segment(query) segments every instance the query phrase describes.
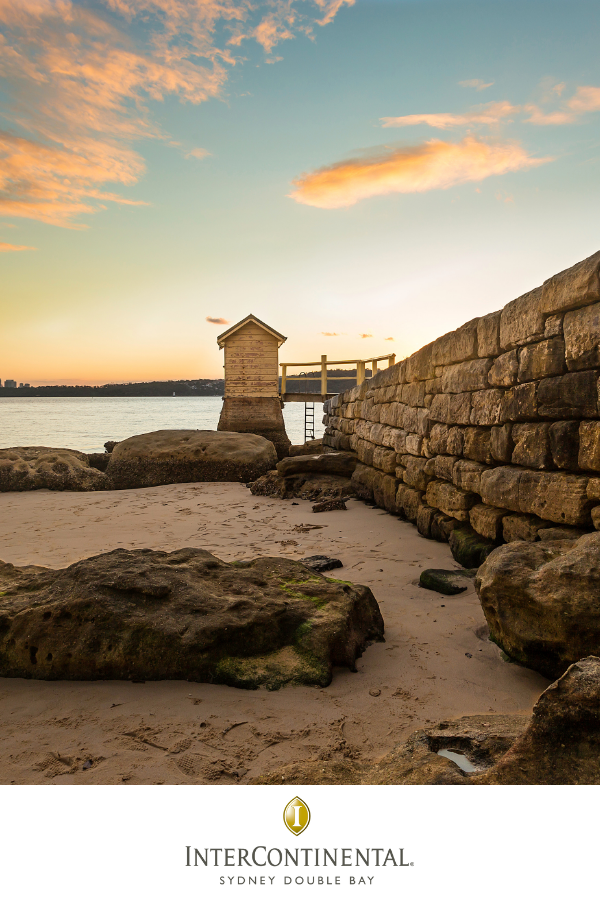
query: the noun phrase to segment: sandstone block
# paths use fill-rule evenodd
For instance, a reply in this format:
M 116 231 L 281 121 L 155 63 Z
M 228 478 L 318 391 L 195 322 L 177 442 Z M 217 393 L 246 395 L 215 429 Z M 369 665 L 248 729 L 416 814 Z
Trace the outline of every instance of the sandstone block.
M 420 491 L 425 491 L 429 482 L 433 476 L 427 474 L 426 468 L 428 460 L 422 458 L 410 456 L 407 456 L 402 459 L 406 460 L 405 466 L 405 470 L 403 478 L 405 484 Z
M 600 502 L 600 478 L 596 478 L 592 477 L 588 481 L 586 492 L 588 499 Z
M 365 465 L 371 467 L 373 466 L 373 461 L 375 445 L 368 441 L 359 440 L 357 446 L 357 453 L 359 461 Z
M 481 489 L 481 496 L 485 504 L 519 512 L 519 485 L 521 470 L 507 466 L 501 466 L 487 471 L 482 474 L 480 485 Z
M 453 467 L 452 476 L 452 481 L 454 485 L 464 491 L 471 492 L 480 493 L 481 489 L 481 477 L 483 472 L 487 471 L 488 467 L 480 463 L 468 460 L 458 460 Z
M 566 371 L 565 354 L 565 342 L 562 337 L 556 337 L 526 346 L 520 349 L 519 359 L 518 382 L 528 382 L 547 377 L 561 375 Z
M 551 423 L 549 429 L 549 435 L 550 449 L 554 466 L 558 468 L 576 471 L 579 467 L 578 461 L 579 451 L 579 421 L 560 421 Z
M 488 374 L 488 380 L 490 385 L 494 387 L 513 387 L 517 382 L 519 362 L 518 350 L 514 349 L 504 353 L 496 358 Z
M 395 476 L 398 482 L 403 482 L 404 479 L 405 467 L 397 464 L 396 467 L 395 472 Z
M 600 471 L 600 422 L 596 421 L 589 422 L 581 422 L 579 428 L 579 451 L 578 460 L 580 468 L 593 471 Z
M 503 538 L 506 543 L 517 541 L 527 541 L 531 542 L 539 540 L 538 532 L 542 529 L 547 529 L 553 524 L 543 520 L 536 516 L 526 515 L 507 515 L 503 521 Z
M 552 473 L 523 470 L 519 482 L 519 510 L 523 513 L 533 514 L 555 523 L 587 527 L 590 521 L 590 503 L 587 497 L 587 478 L 562 472 Z
M 449 422 L 450 396 L 445 394 L 437 394 L 433 399 L 431 406 L 429 410 L 430 418 L 435 422 L 448 424 Z
M 511 434 L 512 429 L 512 425 L 508 423 L 502 426 L 494 427 L 491 430 L 490 445 L 491 455 L 495 461 L 508 463 L 511 461 L 514 444 Z
M 391 475 L 387 474 L 383 477 L 380 487 L 382 506 L 385 510 L 393 514 L 398 514 L 398 509 L 396 500 L 398 487 L 398 482 L 396 478 Z
M 416 523 L 417 529 L 421 535 L 427 538 L 431 538 L 431 528 L 433 520 L 437 510 L 425 504 L 421 504 L 418 509 Z
M 530 343 L 544 337 L 544 316 L 541 309 L 542 288 L 538 287 L 507 304 L 501 312 L 500 329 L 500 345 L 503 350 L 507 350 Z
M 413 354 L 405 361 L 405 376 L 407 382 L 414 381 L 424 381 L 434 377 L 434 370 L 432 362 L 432 344 L 430 343 Z
M 380 410 L 379 406 L 375 404 L 372 398 L 367 398 L 362 405 L 362 414 L 365 419 L 371 422 L 379 422 L 380 418 Z
M 397 508 L 403 512 L 408 521 L 416 523 L 419 509 L 422 504 L 423 493 L 402 484 L 398 489 L 396 500 Z
M 433 424 L 429 414 L 429 410 L 426 408 L 416 408 L 416 433 L 424 437 L 428 436 L 429 433 Z
M 600 299 L 600 278 L 599 274 L 600 258 L 600 251 L 592 256 L 557 274 L 544 282 L 541 305 L 542 311 L 546 314 L 554 314 L 578 308 L 596 302 Z
M 464 442 L 464 431 L 466 430 L 457 427 L 453 427 L 448 430 L 447 449 L 448 454 L 456 456 L 460 456 L 463 454 Z
M 441 455 L 435 457 L 432 461 L 433 465 L 428 469 L 437 479 L 441 479 L 452 483 L 453 469 L 459 458 L 455 456 L 445 456 Z
M 596 368 L 600 365 L 600 302 L 589 306 L 569 312 L 564 316 L 564 336 L 566 348 L 566 363 L 569 371 L 577 371 Z
M 446 453 L 447 445 L 448 427 L 444 424 L 437 423 L 433 425 L 429 438 L 429 442 L 430 450 L 435 454 L 442 454 Z
M 485 425 L 490 426 L 500 424 L 501 420 L 501 408 L 504 395 L 504 391 L 492 388 L 475 392 L 471 396 L 471 409 L 470 420 L 473 425 Z
M 378 507 L 383 509 L 385 500 L 384 495 L 384 480 L 387 476 L 382 472 L 380 470 L 374 469 L 374 473 L 372 477 L 373 495 L 374 502 Z
M 450 400 L 448 413 L 449 417 L 448 424 L 461 425 L 466 425 L 470 423 L 472 393 L 461 393 L 459 394 L 452 394 L 448 395 Z
M 491 451 L 491 429 L 479 427 L 471 427 L 464 430 L 464 447 L 463 454 L 467 459 L 476 461 L 481 463 L 492 464 L 494 461 Z
M 500 328 L 501 310 L 489 314 L 479 319 L 477 323 L 477 337 L 478 355 L 481 357 L 496 357 L 500 352 Z
M 440 337 L 433 344 L 431 359 L 434 366 L 443 365 L 448 365 L 477 357 L 477 329 L 478 319 L 474 319 L 454 331 Z
M 391 430 L 391 447 L 398 453 L 404 453 L 406 449 L 406 443 L 407 433 L 405 430 L 395 428 Z
M 508 421 L 525 421 L 537 418 L 538 412 L 537 383 L 532 382 L 519 385 L 507 391 L 501 401 L 499 417 L 500 423 Z
M 396 462 L 396 454 L 394 450 L 378 446 L 376 446 L 373 453 L 373 465 L 374 467 L 383 471 L 387 474 L 395 474 Z
M 563 315 L 554 315 L 548 317 L 545 321 L 544 336 L 547 338 L 563 335 Z
M 510 513 L 506 510 L 480 503 L 472 507 L 469 514 L 469 520 L 472 528 L 480 535 L 490 540 L 497 541 L 502 539 L 502 519 Z
M 597 507 L 592 508 L 591 513 L 592 522 L 595 530 L 598 531 L 600 530 L 600 506 L 595 506 Z
M 423 439 L 421 436 L 414 434 L 408 434 L 406 440 L 406 447 L 407 453 L 411 454 L 418 457 L 421 453 Z
M 404 403 L 410 406 L 424 406 L 425 388 L 425 382 L 420 382 L 413 382 L 402 385 L 402 394 L 401 398 Z
M 512 429 L 512 435 L 514 442 L 514 449 L 512 455 L 512 464 L 539 469 L 553 468 L 553 462 L 550 445 L 549 435 L 550 423 L 516 423 Z
M 444 367 L 442 378 L 442 392 L 447 393 L 457 393 L 482 390 L 488 387 L 488 373 L 493 363 L 493 359 L 485 358 L 483 359 L 474 359 L 464 362 Z
M 426 501 L 429 505 L 462 522 L 468 522 L 470 508 L 480 500 L 476 494 L 463 491 L 453 485 L 443 481 L 433 481 L 428 484 L 426 495 Z
M 592 371 L 569 373 L 563 376 L 540 380 L 537 392 L 538 410 L 539 415 L 544 417 L 565 419 L 578 418 L 592 418 L 598 415 L 598 404 L 597 373 Z

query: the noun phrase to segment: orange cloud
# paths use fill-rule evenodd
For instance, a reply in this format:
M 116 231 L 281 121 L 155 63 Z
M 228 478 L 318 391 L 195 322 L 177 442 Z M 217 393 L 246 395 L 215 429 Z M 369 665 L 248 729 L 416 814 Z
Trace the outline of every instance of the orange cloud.
M 322 332 L 320 333 L 324 336 L 339 336 L 339 333 L 326 332 Z
M 457 84 L 464 87 L 471 87 L 476 89 L 477 91 L 481 91 L 493 86 L 494 82 L 485 83 L 480 79 L 471 79 L 467 80 L 461 81 Z
M 36 248 L 28 246 L 20 245 L 15 245 L 3 242 L 0 242 L 0 253 L 7 252 L 16 252 L 28 250 L 35 250 Z
M 536 105 L 531 104 L 523 108 L 530 114 L 526 121 L 533 124 L 544 125 L 571 124 L 586 113 L 600 111 L 600 87 L 594 86 L 579 86 L 574 95 L 557 110 L 546 112 Z M 560 96 L 564 88 L 564 84 L 554 85 L 553 90 Z
M 514 106 L 507 101 L 501 101 L 482 105 L 475 108 L 472 112 L 465 114 L 419 114 L 396 117 L 385 117 L 381 119 L 384 128 L 395 127 L 402 127 L 420 124 L 426 124 L 437 129 L 444 129 L 473 124 L 493 125 L 516 114 L 520 111 L 520 107 Z
M 359 335 L 362 339 L 371 338 L 374 336 L 371 334 L 364 333 Z
M 203 148 L 198 147 L 191 150 L 186 154 L 186 158 L 190 158 L 203 159 L 207 157 L 212 155 L 209 151 Z
M 389 341 L 393 341 L 395 340 L 394 337 L 388 337 L 383 340 Z
M 207 316 L 206 319 L 207 322 L 213 324 L 222 325 L 229 324 L 229 321 L 222 318 L 211 317 Z
M 384 150 L 370 157 L 350 159 L 301 176 L 293 182 L 294 190 L 288 196 L 300 203 L 321 208 L 338 208 L 350 206 L 365 198 L 393 193 L 413 193 L 445 188 L 471 181 L 480 181 L 488 177 L 529 168 L 551 161 L 551 158 L 532 158 L 518 143 L 493 143 L 481 141 L 474 137 L 468 137 L 456 144 L 435 140 L 430 140 L 418 146 Z
M 0 152 L 0 211 L 3 216 L 25 217 L 73 228 L 82 214 L 97 212 L 107 202 L 130 202 L 102 189 L 105 184 L 134 185 L 145 171 L 144 160 L 132 147 L 139 138 L 169 139 L 154 119 L 149 105 L 171 95 L 195 105 L 220 95 L 231 68 L 243 59 L 232 51 L 243 39 L 254 38 L 269 54 L 278 42 L 300 34 L 311 35 L 313 27 L 331 21 L 342 4 L 353 0 L 314 0 L 318 13 L 299 13 L 291 0 L 149 0 L 99 0 L 107 9 L 97 12 L 73 0 L 0 0 L 0 76 L 11 101 L 4 114 L 10 117 L 19 134 L 28 133 L 22 145 L 5 134 Z M 190 153 L 198 159 L 207 152 L 198 147 Z

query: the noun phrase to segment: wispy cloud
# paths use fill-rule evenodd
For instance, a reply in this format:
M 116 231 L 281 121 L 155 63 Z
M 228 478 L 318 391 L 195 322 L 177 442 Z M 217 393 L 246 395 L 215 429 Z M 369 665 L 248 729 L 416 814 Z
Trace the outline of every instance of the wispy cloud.
M 393 337 L 388 337 L 383 340 L 389 341 L 393 341 L 396 339 Z
M 373 336 L 372 334 L 364 333 L 363 333 L 358 336 L 363 339 L 369 338 L 372 338 Z
M 339 333 L 327 332 L 321 332 L 322 335 L 327 337 L 340 336 Z
M 529 113 L 529 118 L 525 121 L 539 125 L 556 125 L 569 124 L 574 122 L 587 113 L 600 111 L 600 87 L 594 86 L 579 86 L 572 97 L 567 100 L 556 110 L 547 112 L 535 104 L 525 105 L 524 110 Z M 554 88 L 560 97 L 564 85 L 555 85 Z
M 489 82 L 487 83 L 480 79 L 471 79 L 462 81 L 458 83 L 460 86 L 477 89 L 477 91 L 481 91 L 493 86 L 494 82 Z
M 229 321 L 222 318 L 213 317 L 207 316 L 206 319 L 207 322 L 213 324 L 222 325 L 229 324 Z
M 447 188 L 462 183 L 482 180 L 491 176 L 527 169 L 551 161 L 551 157 L 539 158 L 532 157 L 516 142 L 486 142 L 470 136 L 457 143 L 431 140 L 417 146 L 394 149 L 386 148 L 370 156 L 346 160 L 301 176 L 293 182 L 294 189 L 289 196 L 297 202 L 312 206 L 331 209 L 350 206 L 365 198 L 394 193 L 413 193 Z
M 3 135 L 0 150 L 0 215 L 26 217 L 66 227 L 76 225 L 82 213 L 92 213 L 104 208 L 107 202 L 129 202 L 103 189 L 106 184 L 131 187 L 145 172 L 144 159 L 133 147 L 139 139 L 169 139 L 152 115 L 152 105 L 171 95 L 183 102 L 198 104 L 221 95 L 232 67 L 244 60 L 236 50 L 243 41 L 256 40 L 269 55 L 279 42 L 301 35 L 311 36 L 315 28 L 331 21 L 341 6 L 354 0 L 313 0 L 312 7 L 289 0 L 123 0 L 97 0 L 93 7 L 74 0 L 0 0 L 0 77 L 9 100 L 2 113 L 14 127 L 14 133 Z
M 15 252 L 31 250 L 35 250 L 36 248 L 28 246 L 9 244 L 11 243 L 0 242 L 0 253 L 9 252 Z
M 194 158 L 200 160 L 212 155 L 209 151 L 203 148 L 199 147 L 198 148 L 194 148 L 185 154 L 186 158 Z
M 433 114 L 416 114 L 398 117 L 385 117 L 381 119 L 384 128 L 397 127 L 403 127 L 421 124 L 425 124 L 438 129 L 445 129 L 474 124 L 493 125 L 503 120 L 509 120 L 520 111 L 520 107 L 514 106 L 507 101 L 501 101 L 482 105 L 474 108 L 471 112 L 464 114 L 441 113 Z

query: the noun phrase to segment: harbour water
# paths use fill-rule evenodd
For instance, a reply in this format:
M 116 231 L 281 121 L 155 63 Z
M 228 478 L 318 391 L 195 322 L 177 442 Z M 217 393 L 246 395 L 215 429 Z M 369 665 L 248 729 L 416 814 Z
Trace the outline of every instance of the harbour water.
M 86 452 L 103 452 L 106 440 L 118 441 L 134 435 L 162 429 L 216 429 L 222 405 L 221 397 L 73 398 L 30 397 L 18 398 L 0 398 L 0 448 L 20 446 L 41 446 L 69 448 Z M 287 403 L 283 412 L 287 433 L 292 443 L 302 443 L 304 439 L 304 403 Z M 322 404 L 315 404 L 315 438 L 323 435 Z

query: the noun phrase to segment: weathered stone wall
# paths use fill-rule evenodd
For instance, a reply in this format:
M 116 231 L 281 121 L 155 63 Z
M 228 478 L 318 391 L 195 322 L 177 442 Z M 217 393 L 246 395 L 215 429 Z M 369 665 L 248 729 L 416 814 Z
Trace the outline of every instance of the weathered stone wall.
M 467 323 L 367 381 L 329 400 L 325 405 L 325 443 L 333 448 L 356 450 L 360 462 L 353 479 L 359 495 L 415 523 L 423 535 L 447 541 L 458 524 L 493 543 L 557 536 L 556 526 L 585 530 L 600 529 L 600 421 L 598 383 L 600 372 L 600 252 L 506 305 L 503 309 Z

